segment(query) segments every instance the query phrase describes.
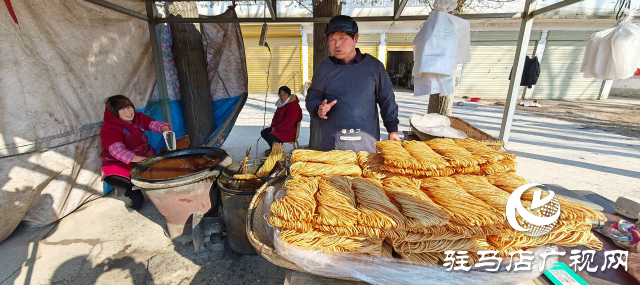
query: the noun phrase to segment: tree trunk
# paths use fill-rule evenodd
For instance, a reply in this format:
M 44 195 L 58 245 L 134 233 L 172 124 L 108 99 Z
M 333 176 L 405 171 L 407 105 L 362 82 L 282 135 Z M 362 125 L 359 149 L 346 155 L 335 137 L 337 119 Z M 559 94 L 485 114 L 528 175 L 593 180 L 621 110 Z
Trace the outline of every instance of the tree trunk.
M 451 116 L 452 112 L 453 100 L 453 95 L 444 96 L 440 96 L 440 94 L 430 94 L 429 101 L 427 113 L 437 113 L 442 115 Z
M 314 23 L 314 32 L 313 34 L 314 38 L 313 47 L 314 51 L 313 66 L 314 71 L 319 66 L 321 62 L 331 55 L 328 45 L 327 38 L 323 35 L 327 24 L 325 23 Z M 333 17 L 341 14 L 342 2 L 338 0 L 324 0 L 320 1 L 316 1 L 316 4 L 313 8 L 313 17 Z M 316 119 L 311 115 L 310 130 L 309 149 L 318 150 L 320 149 L 320 145 L 322 138 L 319 122 L 320 119 Z
M 170 23 L 172 35 L 172 50 L 177 71 L 181 97 L 186 134 L 190 137 L 192 147 L 200 147 L 215 129 L 211 95 L 207 72 L 207 64 L 202 39 L 200 24 L 188 23 Z M 199 18 L 196 2 L 169 2 L 167 9 L 167 18 Z
M 427 113 L 437 113 L 442 115 L 451 116 L 452 114 L 453 101 L 455 96 L 457 96 L 458 90 L 459 89 L 460 73 L 461 69 L 458 69 L 463 65 L 459 64 L 454 69 L 453 76 L 452 80 L 454 84 L 454 93 L 447 96 L 438 96 L 441 94 L 431 94 L 429 100 L 428 108 Z

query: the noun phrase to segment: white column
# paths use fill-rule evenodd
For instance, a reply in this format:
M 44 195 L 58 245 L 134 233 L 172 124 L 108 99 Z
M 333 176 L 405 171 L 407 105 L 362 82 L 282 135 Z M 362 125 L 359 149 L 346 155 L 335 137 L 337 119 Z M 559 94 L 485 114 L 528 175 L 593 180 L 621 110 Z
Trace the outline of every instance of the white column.
M 308 28 L 307 28 L 303 25 L 301 28 L 302 37 L 301 41 L 302 63 L 302 73 L 303 89 L 306 96 L 306 82 L 310 82 L 309 73 L 309 61 L 308 38 Z
M 386 65 L 387 45 L 387 36 L 386 32 L 381 32 L 380 35 L 380 39 L 378 47 L 378 60 L 382 62 L 386 69 Z
M 541 38 L 537 44 L 535 53 L 535 57 L 536 55 L 541 65 L 542 64 L 543 56 L 546 47 L 548 32 L 548 30 L 543 30 L 541 37 Z M 525 87 L 525 91 L 523 95 L 523 99 L 532 99 L 534 90 L 535 89 L 535 85 L 530 89 Z

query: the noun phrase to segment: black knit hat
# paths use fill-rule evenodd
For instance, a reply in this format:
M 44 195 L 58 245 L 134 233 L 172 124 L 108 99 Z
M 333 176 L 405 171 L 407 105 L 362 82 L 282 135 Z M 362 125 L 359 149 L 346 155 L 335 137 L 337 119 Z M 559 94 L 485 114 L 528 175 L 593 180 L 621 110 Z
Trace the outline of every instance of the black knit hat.
M 358 33 L 358 26 L 356 22 L 349 16 L 344 15 L 340 15 L 332 18 L 326 27 L 325 32 L 325 36 L 328 36 L 334 32 L 341 31 L 351 35 Z

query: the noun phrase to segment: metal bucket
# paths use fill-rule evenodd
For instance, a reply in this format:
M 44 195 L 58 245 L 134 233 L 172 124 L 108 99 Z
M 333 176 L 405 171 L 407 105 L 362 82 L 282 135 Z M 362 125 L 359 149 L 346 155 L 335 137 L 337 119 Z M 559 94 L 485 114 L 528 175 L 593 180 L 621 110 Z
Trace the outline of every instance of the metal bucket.
M 255 179 L 241 180 L 233 179 L 233 175 L 238 173 L 241 168 L 243 162 L 236 162 L 223 170 L 217 182 L 217 184 L 221 192 L 221 203 L 223 211 L 223 218 L 227 230 L 228 242 L 231 249 L 240 254 L 247 255 L 254 255 L 258 253 L 250 242 L 247 236 L 246 226 L 248 209 L 255 192 L 263 185 L 287 169 L 278 161 L 267 177 L 262 177 Z M 245 173 L 256 173 L 266 160 L 266 159 L 248 161 L 245 168 Z
M 194 212 L 199 211 L 206 213 L 216 206 L 218 195 L 213 191 L 216 180 L 223 168 L 231 164 L 232 160 L 223 149 L 200 147 L 167 152 L 144 160 L 135 166 L 131 171 L 131 182 L 145 191 L 149 199 L 164 217 L 167 224 L 166 231 L 171 239 L 181 242 L 187 242 L 191 240 L 192 216 Z M 165 179 L 146 179 L 139 176 L 153 164 L 167 158 L 178 157 L 197 153 L 213 155 L 221 159 L 217 164 L 199 172 L 177 177 Z

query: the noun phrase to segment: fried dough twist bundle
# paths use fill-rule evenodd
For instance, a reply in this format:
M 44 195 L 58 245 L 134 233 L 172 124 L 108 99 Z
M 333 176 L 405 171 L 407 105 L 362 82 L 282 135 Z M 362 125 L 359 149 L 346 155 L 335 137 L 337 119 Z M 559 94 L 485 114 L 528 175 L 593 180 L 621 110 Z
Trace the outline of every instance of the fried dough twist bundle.
M 448 210 L 451 214 L 451 220 L 462 225 L 473 226 L 482 226 L 499 225 L 503 223 L 506 219 L 503 213 L 489 206 L 481 200 L 476 198 L 469 194 L 454 182 L 456 181 L 451 178 L 445 177 L 439 177 L 437 178 L 427 178 L 422 180 L 421 189 L 438 204 Z
M 415 253 L 406 253 L 400 252 L 399 254 L 403 260 L 406 260 L 419 265 L 431 265 L 435 266 L 443 264 L 446 257 L 446 255 L 442 252 Z
M 355 193 L 357 209 L 361 212 L 357 220 L 360 225 L 383 229 L 406 229 L 406 220 L 395 205 L 393 205 L 385 193 L 381 184 L 373 179 L 354 178 L 351 182 Z
M 452 139 L 443 138 L 441 139 L 433 139 L 426 142 L 427 145 L 431 148 L 437 153 L 445 157 L 445 159 L 451 166 L 456 167 L 469 167 L 475 165 L 481 164 L 486 162 L 485 158 L 473 155 L 473 154 L 462 147 L 455 144 Z
M 455 173 L 455 168 L 451 167 L 447 167 L 442 169 L 430 170 L 408 169 L 403 168 L 399 168 L 385 164 L 380 167 L 381 170 L 393 174 L 386 177 L 402 175 L 406 175 L 414 177 L 418 177 L 422 178 L 427 177 L 445 177 L 451 175 Z
M 375 143 L 376 149 L 383 156 L 385 165 L 392 166 L 396 168 L 411 169 L 421 170 L 422 166 L 419 161 L 412 156 L 405 148 L 403 148 L 401 143 L 396 141 L 379 141 Z M 423 170 L 429 170 L 428 168 Z
M 486 178 L 481 176 L 465 175 L 455 175 L 451 176 L 459 186 L 463 188 L 466 192 L 488 204 L 490 206 L 501 211 L 506 211 L 506 205 L 510 195 L 506 192 L 490 184 Z
M 318 176 L 323 176 L 338 175 L 343 176 L 362 177 L 362 171 L 358 165 L 348 164 L 336 165 L 317 163 L 298 162 L 290 166 L 291 176 L 295 178 L 301 176 L 313 177 Z
M 368 178 L 372 178 L 383 179 L 389 176 L 393 176 L 397 174 L 384 170 L 380 167 L 384 166 L 384 159 L 381 154 L 377 153 L 370 153 L 365 151 L 361 151 L 357 153 L 357 155 L 359 164 L 362 169 L 362 173 L 363 177 Z
M 487 175 L 486 177 L 489 183 L 501 189 L 510 193 L 514 191 L 519 187 L 528 183 L 527 180 L 513 173 L 503 172 L 505 173 L 498 173 Z
M 351 180 L 343 176 L 328 176 L 320 178 L 319 183 L 319 189 L 316 194 L 317 204 L 317 214 L 314 218 L 314 223 L 333 226 L 343 226 L 348 227 L 355 226 L 358 220 L 359 212 L 356 208 L 355 194 L 352 188 Z
M 516 158 L 516 155 L 512 153 L 502 152 L 496 150 L 486 145 L 486 144 L 471 138 L 464 139 L 455 139 L 454 142 L 458 145 L 462 147 L 474 155 L 482 157 L 489 162 L 496 162 L 507 159 L 511 159 L 512 160 Z
M 450 215 L 446 210 L 436 204 L 424 193 L 420 189 L 420 181 L 416 179 L 404 177 L 393 177 L 383 180 L 384 189 L 387 195 L 407 218 L 407 223 L 410 228 L 428 227 L 434 225 L 444 225 L 448 222 Z
M 557 196 L 555 196 L 559 199 L 561 213 L 559 219 L 562 220 L 590 219 L 595 220 L 606 221 L 606 217 L 601 213 L 592 209 L 585 205 Z M 525 179 L 512 173 L 498 173 L 486 176 L 489 182 L 499 188 L 507 192 L 512 193 L 519 187 L 528 183 Z M 533 187 L 524 192 L 521 199 L 525 201 L 532 201 L 534 192 L 538 190 L 542 191 L 541 199 L 549 195 L 549 193 L 536 187 Z
M 272 146 L 272 150 L 270 154 L 265 162 L 260 168 L 257 172 L 256 175 L 258 177 L 263 177 L 268 175 L 274 167 L 277 162 L 282 158 L 284 149 L 284 145 L 276 142 Z
M 281 233 L 281 240 L 286 243 L 296 245 L 307 249 L 316 250 L 321 250 L 325 252 L 344 252 L 368 254 L 380 257 L 382 248 L 382 239 L 378 238 L 350 237 L 333 234 L 329 234 L 322 232 L 313 230 L 308 232 L 299 232 L 292 230 L 283 230 Z
M 357 165 L 358 163 L 356 153 L 350 150 L 345 151 L 341 150 L 334 150 L 326 152 L 320 151 L 302 149 L 298 149 L 293 151 L 291 159 L 291 163 L 302 162 L 322 163 L 329 164 L 337 165 L 344 164 L 352 164 Z
M 285 183 L 286 190 L 286 196 L 273 202 L 271 205 L 270 209 L 273 214 L 287 221 L 297 221 L 308 222 L 312 221 L 316 208 L 316 200 L 315 195 L 318 189 L 318 178 L 299 177 L 295 179 L 290 180 Z
M 401 242 L 393 246 L 397 253 L 414 253 L 437 252 L 441 252 L 453 250 L 454 251 L 477 251 L 490 249 L 491 247 L 487 242 L 485 238 L 469 238 L 454 240 L 436 240 L 416 242 Z
M 250 174 L 235 174 L 233 177 L 233 179 L 243 180 L 247 180 L 256 178 L 256 175 Z
M 443 169 L 450 165 L 441 156 L 430 148 L 425 142 L 419 141 L 404 141 L 402 145 L 410 154 L 414 158 L 419 162 L 422 170 L 428 170 Z
M 479 169 L 476 173 L 480 175 L 488 175 L 496 173 L 505 172 L 515 172 L 517 163 L 512 160 L 503 160 L 498 162 L 488 162 L 484 164 L 479 165 Z

